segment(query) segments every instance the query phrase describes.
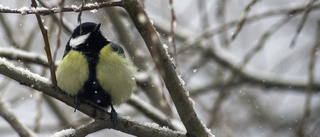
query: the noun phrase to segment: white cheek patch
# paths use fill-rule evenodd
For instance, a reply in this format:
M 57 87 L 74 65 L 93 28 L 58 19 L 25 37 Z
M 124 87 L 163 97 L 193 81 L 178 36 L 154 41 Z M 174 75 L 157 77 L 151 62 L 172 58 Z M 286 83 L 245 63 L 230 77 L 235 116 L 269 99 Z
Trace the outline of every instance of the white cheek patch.
M 71 38 L 69 44 L 70 46 L 74 48 L 78 45 L 84 43 L 87 38 L 89 37 L 90 33 L 84 35 L 82 35 L 75 38 Z

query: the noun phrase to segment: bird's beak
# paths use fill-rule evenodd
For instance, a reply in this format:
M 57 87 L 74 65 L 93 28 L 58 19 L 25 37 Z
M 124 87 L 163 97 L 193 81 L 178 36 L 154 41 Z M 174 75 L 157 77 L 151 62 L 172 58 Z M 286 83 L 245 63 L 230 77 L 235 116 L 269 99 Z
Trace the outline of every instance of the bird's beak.
M 95 26 L 97 27 L 95 27 L 93 32 L 95 33 L 99 33 L 98 32 L 100 29 L 101 23 L 100 23 Z

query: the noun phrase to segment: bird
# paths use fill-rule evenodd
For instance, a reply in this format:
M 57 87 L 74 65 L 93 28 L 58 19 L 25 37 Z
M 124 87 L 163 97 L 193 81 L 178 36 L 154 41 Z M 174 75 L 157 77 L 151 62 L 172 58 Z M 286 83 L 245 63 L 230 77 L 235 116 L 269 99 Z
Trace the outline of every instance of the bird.
M 127 60 L 123 49 L 117 44 L 107 39 L 100 30 L 101 23 L 97 24 L 92 22 L 84 22 L 77 26 L 74 30 L 71 37 L 66 45 L 63 57 L 56 70 L 57 84 L 60 88 L 68 94 L 74 97 L 75 112 L 81 103 L 85 102 L 104 109 L 112 108 L 110 114 L 112 122 L 116 125 L 118 121 L 118 115 L 113 105 L 119 105 L 129 99 L 132 93 L 132 91 L 136 83 L 134 77 L 136 73 L 137 69 L 131 61 Z

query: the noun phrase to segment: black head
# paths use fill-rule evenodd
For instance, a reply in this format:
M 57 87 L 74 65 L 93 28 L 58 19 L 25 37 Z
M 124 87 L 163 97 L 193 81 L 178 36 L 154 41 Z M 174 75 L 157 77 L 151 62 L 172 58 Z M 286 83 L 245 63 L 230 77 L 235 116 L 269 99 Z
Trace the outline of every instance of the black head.
M 72 38 L 76 38 L 82 35 L 83 35 L 94 32 L 98 32 L 100 28 L 100 25 L 102 24 L 98 24 L 91 22 L 87 22 L 83 23 L 77 26 L 74 30 L 72 36 Z
M 66 50 L 71 49 L 88 52 L 95 51 L 99 51 L 103 46 L 107 45 L 108 41 L 106 39 L 102 34 L 100 30 L 100 25 L 102 24 L 98 24 L 91 22 L 86 22 L 81 24 L 75 28 L 71 37 L 67 44 Z

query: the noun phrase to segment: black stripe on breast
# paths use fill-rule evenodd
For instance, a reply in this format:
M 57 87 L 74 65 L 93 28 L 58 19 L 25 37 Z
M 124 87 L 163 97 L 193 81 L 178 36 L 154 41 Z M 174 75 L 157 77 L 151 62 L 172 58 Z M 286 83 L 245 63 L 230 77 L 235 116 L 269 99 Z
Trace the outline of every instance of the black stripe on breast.
M 88 62 L 89 68 L 89 75 L 88 79 L 85 83 L 81 90 L 78 94 L 77 97 L 81 100 L 85 100 L 98 106 L 101 107 L 105 108 L 113 104 L 110 102 L 112 102 L 111 97 L 101 86 L 96 77 L 97 72 L 96 71 L 97 64 L 99 60 L 99 53 L 95 52 L 96 53 L 90 52 L 84 52 L 83 54 L 85 55 Z

